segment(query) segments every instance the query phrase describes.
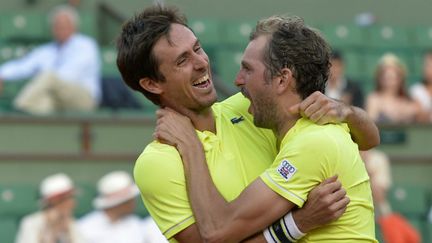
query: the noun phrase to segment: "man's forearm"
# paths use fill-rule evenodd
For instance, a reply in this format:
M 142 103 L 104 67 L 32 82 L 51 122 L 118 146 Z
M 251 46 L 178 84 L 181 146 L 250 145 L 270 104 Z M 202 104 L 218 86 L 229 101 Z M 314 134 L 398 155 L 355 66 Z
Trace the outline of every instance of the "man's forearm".
M 223 242 L 223 239 L 219 239 L 218 232 L 222 227 L 226 218 L 230 216 L 230 213 L 226 202 L 213 183 L 207 166 L 204 152 L 201 143 L 193 145 L 189 144 L 179 148 L 184 163 L 186 180 L 188 193 L 192 209 L 202 238 L 207 242 Z
M 351 106 L 347 112 L 345 120 L 349 127 L 353 139 L 358 145 L 360 150 L 367 150 L 379 145 L 380 141 L 379 131 L 375 123 L 373 122 L 365 111 L 359 108 Z

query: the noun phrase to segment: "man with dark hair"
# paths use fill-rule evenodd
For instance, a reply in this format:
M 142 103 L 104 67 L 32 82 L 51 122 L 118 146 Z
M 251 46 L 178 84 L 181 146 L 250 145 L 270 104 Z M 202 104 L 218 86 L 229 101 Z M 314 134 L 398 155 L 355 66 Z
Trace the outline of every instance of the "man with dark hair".
M 184 22 L 184 18 L 173 8 L 153 6 L 128 21 L 123 27 L 118 44 L 119 49 L 117 63 L 125 82 L 132 88 L 141 92 L 153 102 L 163 107 L 168 107 L 188 117 L 204 146 L 211 173 L 216 185 L 226 199 L 230 201 L 236 198 L 242 190 L 270 165 L 276 155 L 277 139 L 270 130 L 257 128 L 253 124 L 251 115 L 247 113 L 248 101 L 240 93 L 220 103 L 215 103 L 217 97 L 213 85 L 208 58 L 195 35 Z M 161 230 L 170 241 L 191 242 L 201 242 L 202 240 L 195 222 L 186 189 L 186 183 L 181 157 L 174 147 L 152 141 L 145 149 L 138 159 L 134 169 L 134 176 L 146 206 Z M 352 127 L 353 135 L 363 148 L 374 146 L 378 138 L 375 125 L 369 120 L 363 111 L 359 112 L 341 104 L 333 101 L 320 94 L 316 94 L 300 104 L 296 109 L 318 122 L 334 121 L 339 122 L 346 119 Z M 348 201 L 344 196 L 343 190 L 338 190 L 341 185 L 332 178 L 318 187 L 322 189 L 306 203 L 305 209 L 295 211 L 294 217 L 298 226 L 306 231 L 310 228 L 316 227 L 336 218 L 342 214 Z M 341 110 L 351 112 L 342 115 Z M 332 208 L 327 206 L 332 203 Z M 325 198 L 325 202 L 320 201 Z
M 324 90 L 330 67 L 330 48 L 321 36 L 311 29 L 305 26 L 302 19 L 295 17 L 272 16 L 258 23 L 244 54 L 241 66 L 236 82 L 242 92 L 251 102 L 249 111 L 253 116 L 254 124 L 259 127 L 271 129 L 277 137 L 280 150 L 273 163 L 236 198 L 231 203 L 225 200 L 213 183 L 206 163 L 205 148 L 198 139 L 189 119 L 169 110 L 160 111 L 156 137 L 176 146 L 183 160 L 189 196 L 196 220 L 202 236 L 206 242 L 238 242 L 253 235 L 271 225 L 263 232 L 267 242 L 290 242 L 298 240 L 302 242 L 375 242 L 373 207 L 369 178 L 359 153 L 357 145 L 351 140 L 347 126 L 343 124 L 316 125 L 310 120 L 292 112 L 291 107 L 301 102 L 313 93 Z M 282 215 L 298 207 L 303 207 L 310 191 L 324 179 L 336 173 L 351 201 L 346 211 L 338 220 L 308 232 L 306 236 L 297 228 L 290 226 L 293 219 L 292 214 Z
M 336 99 L 340 100 L 347 104 L 352 105 L 359 107 L 364 107 L 364 97 L 363 92 L 361 88 L 357 83 L 346 76 L 345 71 L 345 62 L 341 52 L 333 50 L 330 60 L 331 64 L 329 79 L 328 83 L 325 90 L 325 94 L 330 97 Z

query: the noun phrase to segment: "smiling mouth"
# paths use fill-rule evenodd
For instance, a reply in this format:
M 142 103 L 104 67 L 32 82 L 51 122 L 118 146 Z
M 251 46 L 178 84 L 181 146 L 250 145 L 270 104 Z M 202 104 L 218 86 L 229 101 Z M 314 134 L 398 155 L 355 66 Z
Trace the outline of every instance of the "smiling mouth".
M 195 87 L 200 88 L 207 88 L 211 83 L 210 78 L 209 80 L 209 76 L 207 73 L 206 75 L 202 77 L 194 82 L 193 83 L 192 85 Z

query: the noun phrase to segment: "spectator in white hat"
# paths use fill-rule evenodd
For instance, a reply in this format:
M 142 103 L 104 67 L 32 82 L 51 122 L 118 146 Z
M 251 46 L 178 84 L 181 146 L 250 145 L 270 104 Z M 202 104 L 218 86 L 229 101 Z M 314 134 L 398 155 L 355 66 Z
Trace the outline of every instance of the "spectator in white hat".
M 78 233 L 73 215 L 73 211 L 75 207 L 75 189 L 72 180 L 66 175 L 62 173 L 58 173 L 47 177 L 40 183 L 41 206 L 41 210 L 39 211 L 24 217 L 20 224 L 16 239 L 16 243 L 79 243 L 83 242 L 82 239 Z
M 97 186 L 99 195 L 94 200 L 93 204 L 96 210 L 84 216 L 79 220 L 78 225 L 80 231 L 83 235 L 87 243 L 152 243 L 167 242 L 151 218 L 142 219 L 134 214 L 135 208 L 135 199 L 139 192 L 131 177 L 127 172 L 121 171 L 115 171 L 107 174 L 100 179 Z

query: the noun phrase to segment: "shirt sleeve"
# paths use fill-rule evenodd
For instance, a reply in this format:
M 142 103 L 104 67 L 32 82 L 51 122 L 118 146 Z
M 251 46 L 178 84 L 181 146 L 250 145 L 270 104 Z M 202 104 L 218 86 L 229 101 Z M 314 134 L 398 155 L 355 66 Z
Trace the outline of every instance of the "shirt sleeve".
M 175 148 L 167 145 L 157 144 L 158 145 L 146 149 L 137 160 L 134 170 L 134 176 L 136 183 L 140 190 L 145 206 L 165 237 L 169 239 L 195 222 L 188 198 L 186 188 L 183 166 L 180 156 Z
M 268 187 L 277 193 L 301 208 L 307 199 L 307 196 L 312 189 L 331 174 L 332 166 L 329 162 L 336 160 L 336 153 L 327 153 L 337 148 L 329 136 L 308 136 L 304 137 L 299 141 L 283 146 L 270 168 L 263 172 L 260 177 Z
M 94 79 L 99 79 L 100 71 L 100 57 L 99 50 L 97 45 L 92 39 L 78 35 L 69 44 L 58 53 L 58 62 L 56 67 L 56 71 L 61 78 L 65 80 L 74 81 L 86 80 L 88 77 L 92 77 Z
M 20 58 L 9 61 L 0 66 L 0 79 L 4 79 L 6 81 L 11 81 L 29 78 L 31 76 L 35 74 L 38 70 L 39 63 L 41 59 L 40 57 L 43 56 L 43 51 L 44 53 L 45 46 L 37 48 Z

